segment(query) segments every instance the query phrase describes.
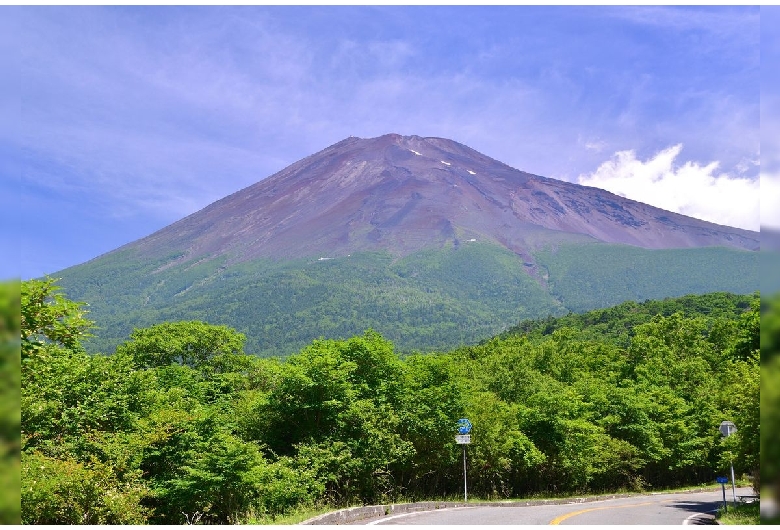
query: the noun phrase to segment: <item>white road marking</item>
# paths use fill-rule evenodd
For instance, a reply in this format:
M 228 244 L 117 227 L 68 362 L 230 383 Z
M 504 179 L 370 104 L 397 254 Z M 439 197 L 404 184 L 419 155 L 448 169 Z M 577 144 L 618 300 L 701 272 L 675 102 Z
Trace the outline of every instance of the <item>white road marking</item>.
M 400 514 L 382 518 L 365 524 L 368 525 L 378 525 L 390 520 L 409 516 L 428 512 L 433 511 L 440 512 L 456 510 L 463 509 L 467 507 L 454 507 L 452 508 L 444 508 L 433 510 L 422 510 L 405 513 Z
M 693 519 L 701 516 L 708 516 L 712 513 L 710 512 L 706 513 L 696 513 L 688 517 L 683 521 L 682 525 L 691 525 L 696 524 L 692 522 Z

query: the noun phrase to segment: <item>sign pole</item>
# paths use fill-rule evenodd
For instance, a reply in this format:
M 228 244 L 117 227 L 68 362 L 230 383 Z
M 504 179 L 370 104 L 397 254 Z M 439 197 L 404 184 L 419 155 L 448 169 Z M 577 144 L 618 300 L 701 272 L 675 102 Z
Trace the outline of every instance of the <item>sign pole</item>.
M 459 434 L 455 436 L 456 443 L 463 445 L 463 465 L 464 487 L 464 503 L 468 503 L 467 488 L 467 470 L 466 447 L 467 444 L 471 443 L 471 438 L 469 433 L 471 432 L 472 426 L 471 422 L 467 418 L 463 418 L 458 421 L 458 430 Z
M 716 478 L 716 482 L 722 485 L 723 504 L 724 512 L 728 512 L 727 504 L 725 488 L 726 482 L 727 484 L 729 480 L 728 477 L 722 476 L 720 476 Z
M 736 432 L 737 432 L 737 428 L 733 422 L 727 420 L 722 422 L 719 427 L 719 431 L 721 432 L 722 436 L 727 438 Z M 733 497 L 734 507 L 737 503 L 736 499 L 735 486 L 735 478 L 733 465 L 733 461 L 734 460 L 730 459 L 731 480 Z M 724 504 L 725 502 L 725 484 L 724 486 Z
M 734 507 L 737 503 L 736 499 L 735 486 L 735 478 L 733 465 L 733 461 L 730 460 L 731 472 L 731 483 L 732 487 L 733 499 Z
M 463 444 L 463 453 L 464 475 L 464 503 L 468 503 L 467 492 L 467 488 L 466 455 L 466 444 Z

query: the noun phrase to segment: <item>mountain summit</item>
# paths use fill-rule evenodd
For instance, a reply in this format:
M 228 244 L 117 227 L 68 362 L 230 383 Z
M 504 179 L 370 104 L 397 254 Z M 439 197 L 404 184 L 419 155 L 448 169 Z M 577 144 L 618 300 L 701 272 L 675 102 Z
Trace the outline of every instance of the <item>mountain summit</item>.
M 718 225 L 662 210 L 597 189 L 534 175 L 513 168 L 452 140 L 391 134 L 369 139 L 350 137 L 297 162 L 270 177 L 218 201 L 132 245 L 145 252 L 181 250 L 181 260 L 226 254 L 239 261 L 261 257 L 280 259 L 308 256 L 338 256 L 365 250 L 386 250 L 402 255 L 425 248 L 474 240 L 495 242 L 522 256 L 529 256 L 529 250 L 559 233 L 571 234 L 595 241 L 626 244 L 648 249 L 718 246 L 755 250 L 759 248 L 758 233 Z
M 757 290 L 758 233 L 713 224 L 662 210 L 600 190 L 524 173 L 451 140 L 391 134 L 371 139 L 347 138 L 207 207 L 147 237 L 57 274 L 70 297 L 87 303 L 100 328 L 88 345 L 89 351 L 109 353 L 136 328 L 172 320 L 199 320 L 231 326 L 247 335 L 247 351 L 263 355 L 291 354 L 318 337 L 346 338 L 372 327 L 405 351 L 448 348 L 485 339 L 523 320 L 610 306 L 629 300 L 644 300 L 720 291 L 744 294 Z

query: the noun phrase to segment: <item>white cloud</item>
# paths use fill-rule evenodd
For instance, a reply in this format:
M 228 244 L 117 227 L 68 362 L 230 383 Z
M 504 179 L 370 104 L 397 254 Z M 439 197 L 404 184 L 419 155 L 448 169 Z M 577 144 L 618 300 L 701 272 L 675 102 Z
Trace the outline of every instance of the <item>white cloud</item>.
M 599 140 L 598 141 L 588 142 L 584 143 L 585 148 L 592 151 L 601 152 L 607 145 L 605 141 Z
M 773 174 L 761 173 L 761 223 L 762 227 L 772 228 L 780 231 L 780 173 Z
M 653 157 L 644 161 L 637 159 L 635 151 L 629 150 L 616 152 L 610 160 L 601 164 L 596 171 L 588 175 L 579 175 L 578 180 L 579 184 L 601 188 L 628 198 L 668 210 L 719 224 L 759 231 L 760 219 L 759 181 L 754 179 L 733 177 L 724 173 L 717 173 L 719 162 L 715 161 L 705 165 L 690 161 L 680 164 L 674 163 L 683 148 L 681 143 L 660 151 Z
M 582 135 L 578 135 L 577 140 L 577 144 L 582 147 L 586 150 L 596 153 L 600 153 L 604 151 L 608 147 L 608 143 L 603 139 L 599 137 L 594 138 L 588 137 L 583 137 Z

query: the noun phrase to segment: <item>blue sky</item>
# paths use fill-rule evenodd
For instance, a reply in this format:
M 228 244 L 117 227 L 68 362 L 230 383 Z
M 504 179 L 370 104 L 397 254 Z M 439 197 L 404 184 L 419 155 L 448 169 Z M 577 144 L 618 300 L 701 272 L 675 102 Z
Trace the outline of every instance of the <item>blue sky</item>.
M 0 277 L 35 277 L 75 265 L 149 234 L 350 135 L 369 138 L 391 132 L 451 138 L 526 172 L 605 188 L 645 202 L 723 224 L 758 230 L 760 130 L 762 76 L 761 65 L 762 10 L 756 7 L 350 7 L 87 7 L 0 7 L 0 42 L 13 52 L 0 59 L 0 67 L 19 74 L 0 80 L 0 105 L 10 118 L 0 132 L 0 195 L 2 202 L 0 248 L 13 249 L 0 264 Z

